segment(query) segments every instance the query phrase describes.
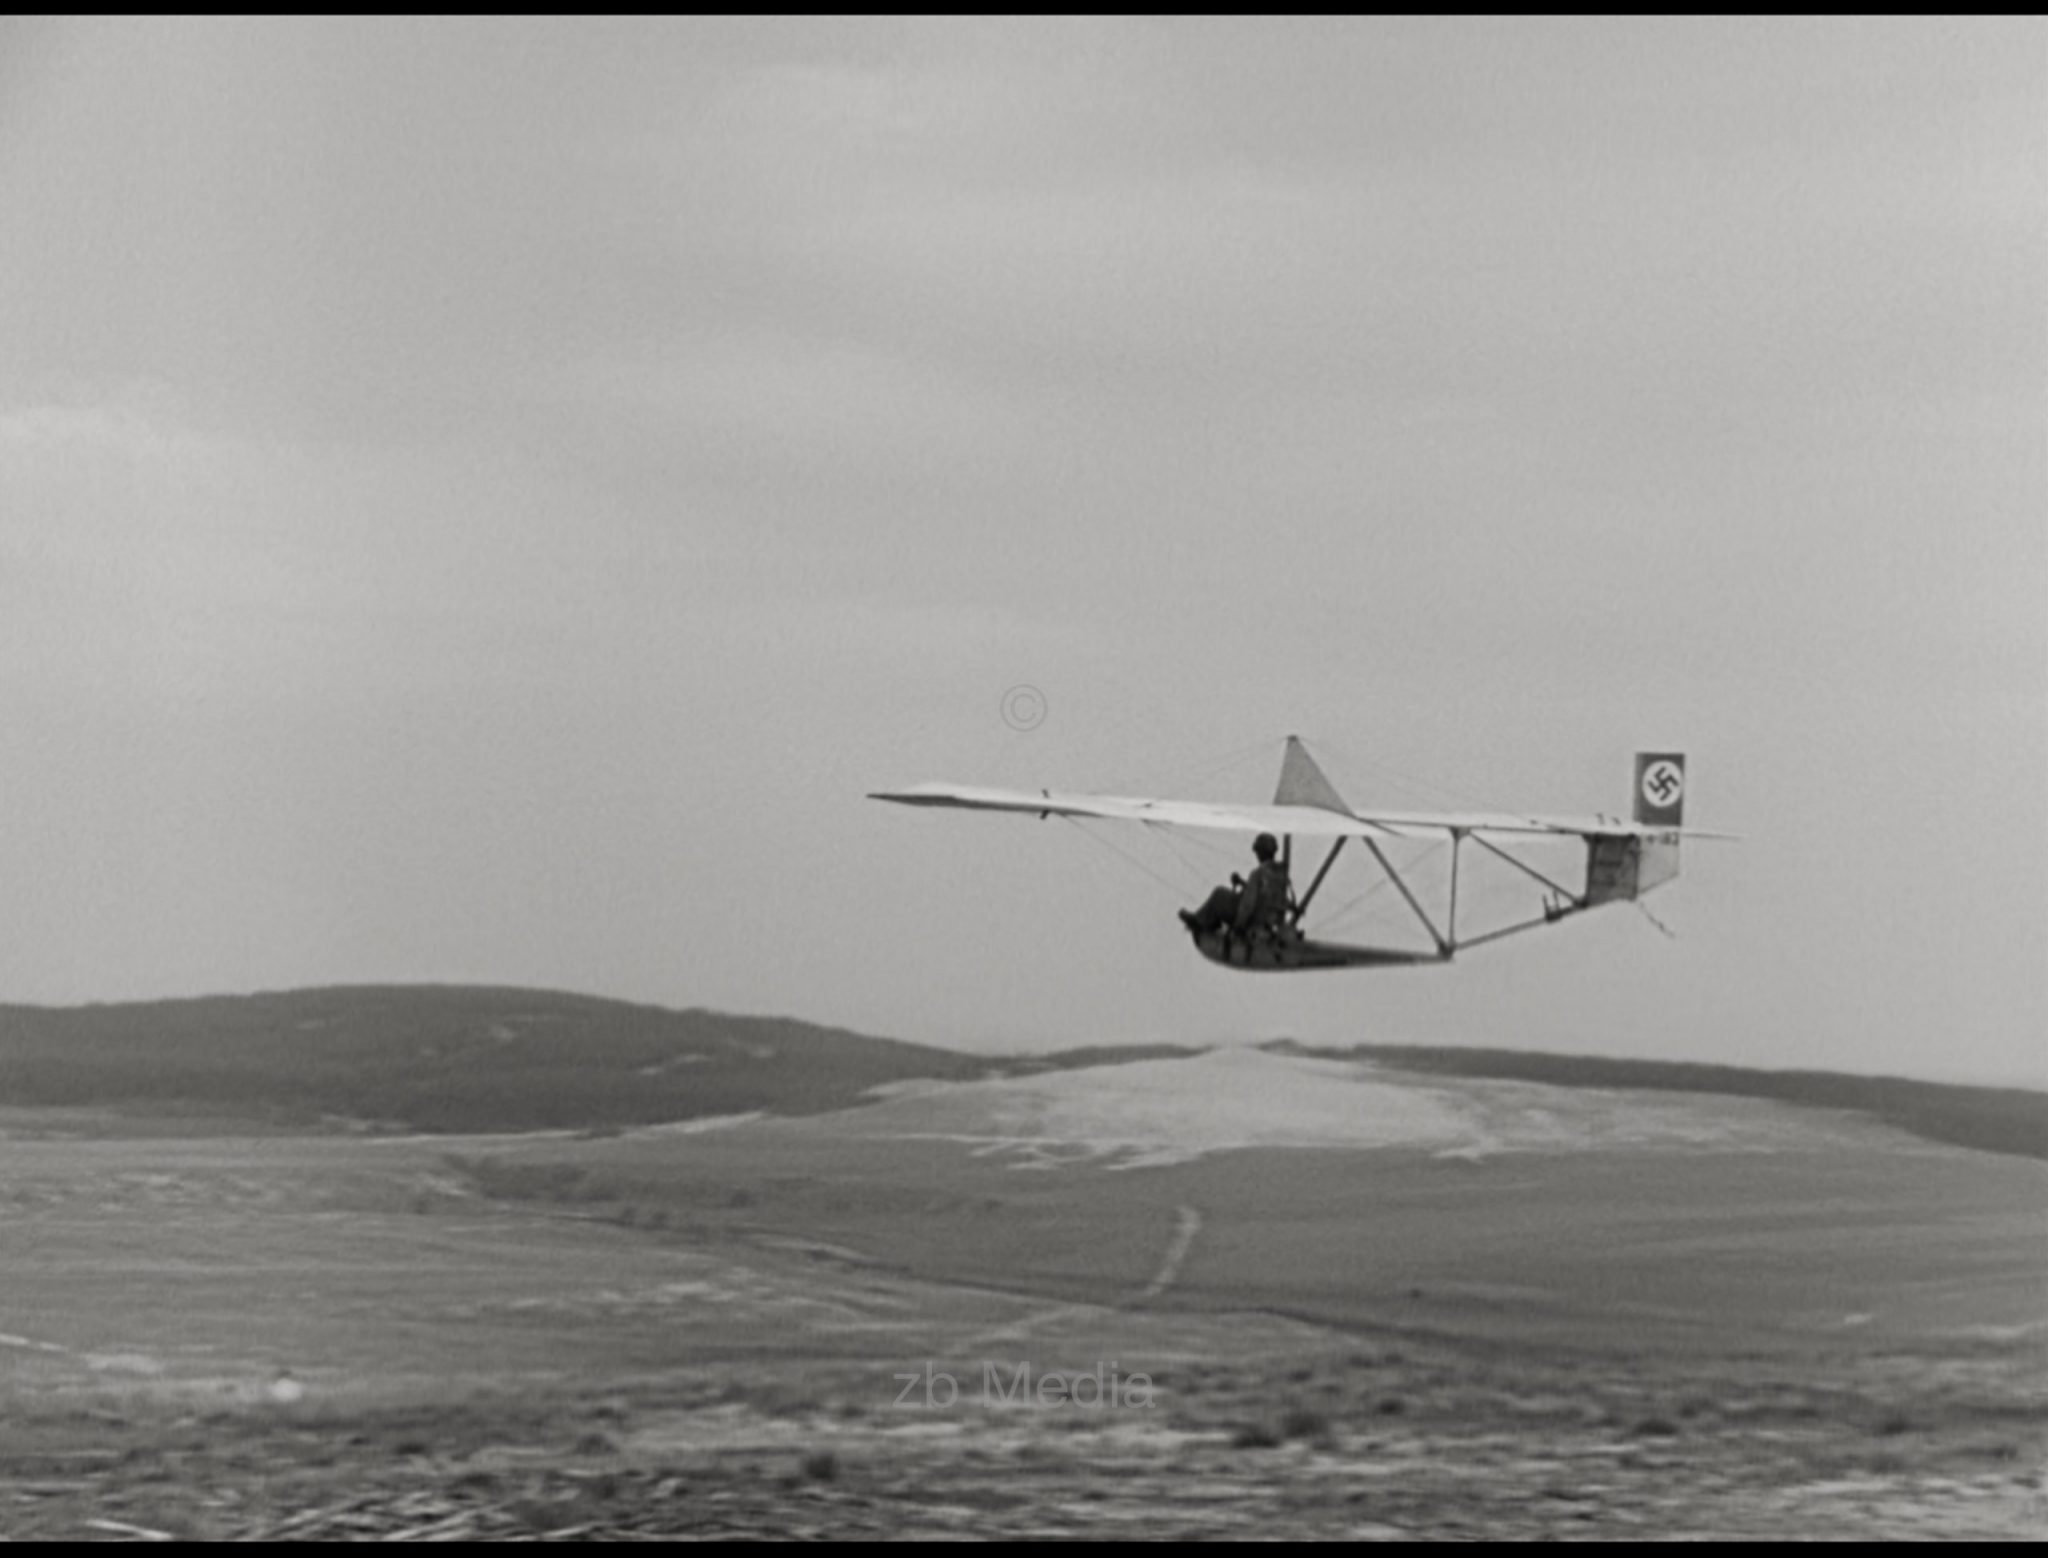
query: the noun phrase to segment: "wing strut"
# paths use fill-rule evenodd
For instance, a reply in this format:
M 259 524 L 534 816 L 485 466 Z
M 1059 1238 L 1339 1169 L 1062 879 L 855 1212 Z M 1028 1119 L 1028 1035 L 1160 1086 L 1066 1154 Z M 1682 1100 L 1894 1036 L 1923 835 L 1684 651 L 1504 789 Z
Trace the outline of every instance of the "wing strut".
M 1293 915 L 1294 923 L 1299 923 L 1333 865 L 1346 840 L 1345 836 L 1339 836 L 1332 846 L 1306 892 L 1297 903 Z
M 1501 849 L 1482 837 L 1473 834 L 1474 841 L 1504 861 L 1576 905 L 1583 906 L 1577 895 L 1521 860 Z
M 1459 857 L 1465 835 L 1463 830 L 1453 829 L 1451 836 L 1452 843 L 1449 887 L 1448 932 L 1453 950 L 1457 944 L 1457 912 Z
M 1440 956 L 1447 958 L 1455 948 L 1438 930 L 1414 894 L 1373 839 L 1368 838 L 1364 840 L 1367 848 L 1427 930 Z
M 1477 844 L 1542 885 L 1555 897 L 1546 896 L 1543 912 L 1539 916 L 1461 940 L 1456 939 L 1455 923 L 1457 887 L 1457 845 L 1465 835 L 1454 830 L 1451 891 L 1452 950 L 1459 950 L 1478 946 L 1525 930 L 1553 924 L 1567 916 L 1587 909 L 1591 905 L 1584 896 L 1572 892 L 1536 869 L 1482 837 L 1471 835 Z
M 1365 839 L 1365 846 L 1431 936 L 1439 960 L 1448 960 L 1458 951 L 1487 943 L 1522 931 L 1551 924 L 1591 907 L 1585 898 L 1570 892 L 1531 866 L 1462 828 L 1451 829 L 1452 846 L 1447 934 L 1441 933 L 1401 874 L 1373 840 Z M 1460 940 L 1457 933 L 1457 908 L 1460 849 L 1467 837 L 1539 882 L 1549 891 L 1541 915 Z M 1300 907 L 1304 911 L 1328 871 L 1344 841 L 1340 838 L 1324 861 Z
M 1500 928 L 1469 938 L 1457 945 L 1459 949 L 1474 947 L 1529 929 L 1553 924 L 1565 917 L 1583 910 L 1585 905 L 1571 902 L 1561 903 L 1546 903 L 1544 912 L 1538 917 Z

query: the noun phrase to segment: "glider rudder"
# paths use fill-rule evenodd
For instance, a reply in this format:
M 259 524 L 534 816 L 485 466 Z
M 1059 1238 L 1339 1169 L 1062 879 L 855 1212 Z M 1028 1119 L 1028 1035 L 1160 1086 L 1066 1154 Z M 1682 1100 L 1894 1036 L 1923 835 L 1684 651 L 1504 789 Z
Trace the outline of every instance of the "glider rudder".
M 1676 829 L 1682 825 L 1685 782 L 1685 757 L 1683 753 L 1643 753 L 1636 754 L 1633 820 L 1644 826 Z

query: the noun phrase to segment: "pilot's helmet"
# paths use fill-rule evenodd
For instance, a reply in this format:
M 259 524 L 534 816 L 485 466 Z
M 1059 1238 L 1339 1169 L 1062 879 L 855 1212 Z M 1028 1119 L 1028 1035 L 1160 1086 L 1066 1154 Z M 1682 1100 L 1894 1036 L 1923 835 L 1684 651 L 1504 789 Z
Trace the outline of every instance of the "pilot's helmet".
M 1261 861 L 1270 861 L 1278 853 L 1278 843 L 1274 836 L 1269 833 L 1262 833 L 1254 840 L 1253 851 Z

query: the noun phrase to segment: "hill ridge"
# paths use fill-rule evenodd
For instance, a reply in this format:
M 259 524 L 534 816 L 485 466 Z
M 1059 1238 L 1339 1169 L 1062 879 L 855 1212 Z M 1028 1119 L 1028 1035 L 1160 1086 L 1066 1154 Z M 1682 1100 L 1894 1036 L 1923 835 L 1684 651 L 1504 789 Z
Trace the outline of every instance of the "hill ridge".
M 1805 1069 L 1766 1069 L 1705 1062 L 1642 1059 L 1475 1047 L 1363 1044 L 1346 1047 L 1314 1046 L 1283 1038 L 1260 1046 L 1269 1051 L 1313 1058 L 1363 1061 L 1418 1076 L 1448 1076 L 1523 1081 L 1552 1086 L 1682 1092 L 1768 1099 L 1801 1107 L 1848 1110 L 1864 1114 L 1930 1140 L 1987 1151 L 2048 1159 L 2048 1093 L 2023 1088 L 1926 1081 L 1894 1076 Z
M 972 1081 L 1200 1054 L 1206 1047 L 1165 1044 L 1095 1045 L 1030 1056 L 981 1056 L 793 1018 L 672 1007 L 538 987 L 428 983 L 327 986 L 60 1007 L 0 1004 L 0 1103 L 16 1106 L 89 1106 L 158 1113 L 209 1113 L 301 1125 L 351 1123 L 456 1134 L 566 1128 L 605 1129 L 755 1112 L 799 1116 L 868 1103 L 881 1085 L 912 1080 Z M 1699 1062 L 1625 1059 L 1485 1048 L 1402 1045 L 1313 1046 L 1282 1038 L 1257 1047 L 1274 1053 L 1359 1061 L 1417 1076 L 1511 1079 L 1560 1086 L 1710 1093 L 1861 1112 L 1937 1142 L 2048 1159 L 2048 1093 L 1835 1072 L 1761 1070 Z

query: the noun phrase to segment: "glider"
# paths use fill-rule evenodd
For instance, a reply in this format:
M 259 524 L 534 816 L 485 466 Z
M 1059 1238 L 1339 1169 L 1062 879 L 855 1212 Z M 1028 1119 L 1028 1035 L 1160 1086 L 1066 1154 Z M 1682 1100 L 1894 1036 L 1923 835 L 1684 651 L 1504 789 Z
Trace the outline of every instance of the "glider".
M 1686 778 L 1684 753 L 1650 752 L 1636 754 L 1632 819 L 1526 817 L 1508 813 L 1355 810 L 1343 800 L 1298 737 L 1287 738 L 1277 793 L 1269 806 L 929 784 L 898 791 L 872 792 L 868 798 L 908 805 L 1134 823 L 1157 827 L 1277 836 L 1289 866 L 1295 839 L 1328 841 L 1328 850 L 1309 885 L 1278 919 L 1240 931 L 1230 926 L 1189 930 L 1198 951 L 1211 961 L 1236 970 L 1277 971 L 1445 963 L 1458 952 L 1610 903 L 1633 902 L 1678 876 L 1681 839 L 1732 836 L 1681 828 Z M 1301 924 L 1342 849 L 1356 839 L 1429 934 L 1429 950 L 1365 946 L 1311 938 Z M 1541 915 L 1461 938 L 1458 923 L 1458 860 L 1468 844 L 1506 862 L 1545 889 Z M 1448 907 L 1440 925 L 1382 847 L 1392 840 L 1448 841 L 1451 850 Z M 1583 878 L 1571 886 L 1513 853 L 1518 844 L 1576 838 L 1586 846 Z

